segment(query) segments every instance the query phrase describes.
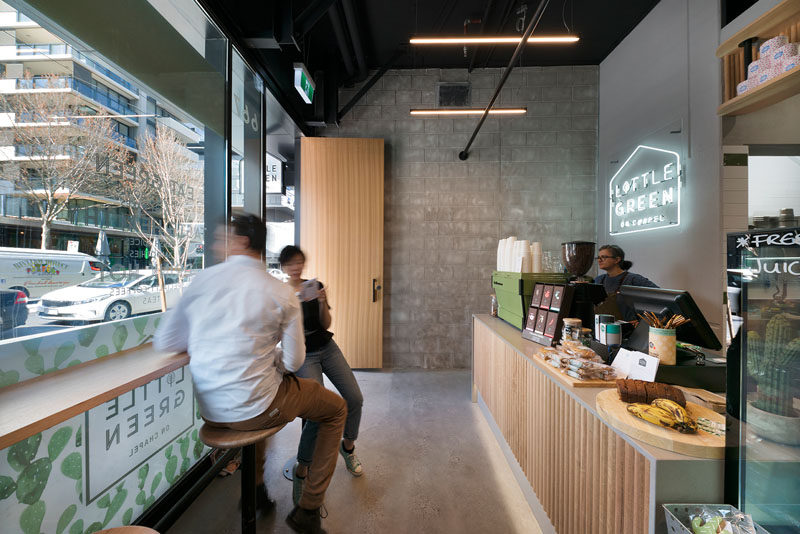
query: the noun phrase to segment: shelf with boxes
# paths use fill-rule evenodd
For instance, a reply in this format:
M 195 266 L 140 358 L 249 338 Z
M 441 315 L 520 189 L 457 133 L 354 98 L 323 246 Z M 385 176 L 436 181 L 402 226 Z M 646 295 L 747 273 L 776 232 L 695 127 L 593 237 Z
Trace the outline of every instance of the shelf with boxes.
M 732 36 L 717 49 L 717 56 L 722 59 L 724 85 L 723 102 L 718 109 L 718 116 L 746 114 L 763 108 L 800 93 L 800 0 L 785 0 Z

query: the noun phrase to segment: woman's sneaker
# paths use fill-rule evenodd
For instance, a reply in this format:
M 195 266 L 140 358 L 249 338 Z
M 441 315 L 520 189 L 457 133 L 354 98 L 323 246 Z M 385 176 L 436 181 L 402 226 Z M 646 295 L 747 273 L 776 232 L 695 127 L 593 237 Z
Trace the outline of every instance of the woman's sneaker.
M 339 451 L 344 458 L 347 469 L 352 475 L 357 477 L 363 474 L 362 464 L 358 458 L 354 453 L 348 453 L 344 448 L 343 442 L 340 442 L 340 446 Z

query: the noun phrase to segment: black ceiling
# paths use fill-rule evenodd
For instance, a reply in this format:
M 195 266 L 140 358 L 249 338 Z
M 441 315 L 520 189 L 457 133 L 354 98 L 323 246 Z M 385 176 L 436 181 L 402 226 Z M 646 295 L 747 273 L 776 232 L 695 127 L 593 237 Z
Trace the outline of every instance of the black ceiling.
M 364 32 L 368 37 L 368 62 L 375 67 L 387 60 L 397 46 L 408 42 L 408 38 L 414 35 L 459 36 L 464 34 L 464 23 L 467 18 L 483 19 L 481 24 L 469 24 L 468 29 L 469 34 L 506 35 L 520 35 L 538 5 L 538 1 L 493 0 L 425 0 L 421 1 L 361 1 L 364 23 Z M 523 52 L 522 65 L 550 65 L 599 64 L 656 4 L 658 0 L 551 0 L 534 34 L 564 34 L 570 30 L 581 37 L 580 43 L 570 45 L 530 46 Z M 474 67 L 498 67 L 506 65 L 514 50 L 514 45 L 495 48 L 485 46 L 468 49 L 466 59 L 462 47 L 414 46 L 398 63 L 401 67 L 424 68 L 467 68 L 475 54 Z M 487 6 L 491 9 L 484 20 Z M 518 12 L 524 7 L 524 17 Z
M 264 2 L 245 0 L 200 0 L 231 33 L 250 45 L 246 55 L 251 59 L 259 62 L 272 79 L 273 86 L 286 90 L 287 101 L 292 101 L 292 62 L 303 62 L 315 77 L 323 70 L 335 86 L 348 86 L 363 79 L 367 72 L 358 65 L 371 69 L 381 67 L 394 56 L 393 68 L 472 68 L 506 66 L 515 46 L 470 47 L 465 58 L 463 47 L 409 46 L 408 39 L 413 36 L 463 36 L 465 19 L 481 19 L 480 23 L 469 24 L 468 31 L 471 35 L 520 34 L 525 25 L 520 20 L 524 8 L 526 24 L 538 5 L 538 0 L 271 0 Z M 529 46 L 522 55 L 521 66 L 538 66 L 599 64 L 656 4 L 659 0 L 550 0 L 535 34 L 578 33 L 580 43 L 569 45 Z M 290 106 L 309 111 L 297 101 Z M 280 47 L 268 43 L 269 39 L 281 41 Z M 363 52 L 358 55 L 358 41 Z M 285 108 L 290 104 L 280 98 Z M 337 18 L 340 30 L 336 31 Z

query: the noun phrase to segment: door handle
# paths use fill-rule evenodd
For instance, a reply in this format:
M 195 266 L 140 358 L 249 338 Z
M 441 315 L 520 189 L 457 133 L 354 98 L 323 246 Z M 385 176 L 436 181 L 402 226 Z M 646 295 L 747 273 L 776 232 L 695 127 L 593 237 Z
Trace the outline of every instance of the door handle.
M 372 303 L 377 302 L 377 292 L 382 289 L 382 285 L 378 285 L 378 280 L 374 278 L 372 280 Z

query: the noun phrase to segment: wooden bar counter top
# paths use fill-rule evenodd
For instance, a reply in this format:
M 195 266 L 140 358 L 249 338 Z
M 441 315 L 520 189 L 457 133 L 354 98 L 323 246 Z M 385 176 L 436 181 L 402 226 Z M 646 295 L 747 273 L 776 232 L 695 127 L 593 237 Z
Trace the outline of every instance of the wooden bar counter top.
M 723 502 L 723 461 L 690 457 L 642 443 L 612 428 L 598 414 L 594 404 L 597 395 L 608 388 L 576 388 L 563 381 L 536 354 L 542 347 L 522 338 L 520 331 L 499 319 L 486 315 L 473 315 L 473 400 L 480 402 L 485 415 L 495 424 L 522 471 L 551 524 L 542 526 L 544 532 L 573 533 L 643 534 L 667 532 L 661 505 L 665 503 L 710 503 Z

